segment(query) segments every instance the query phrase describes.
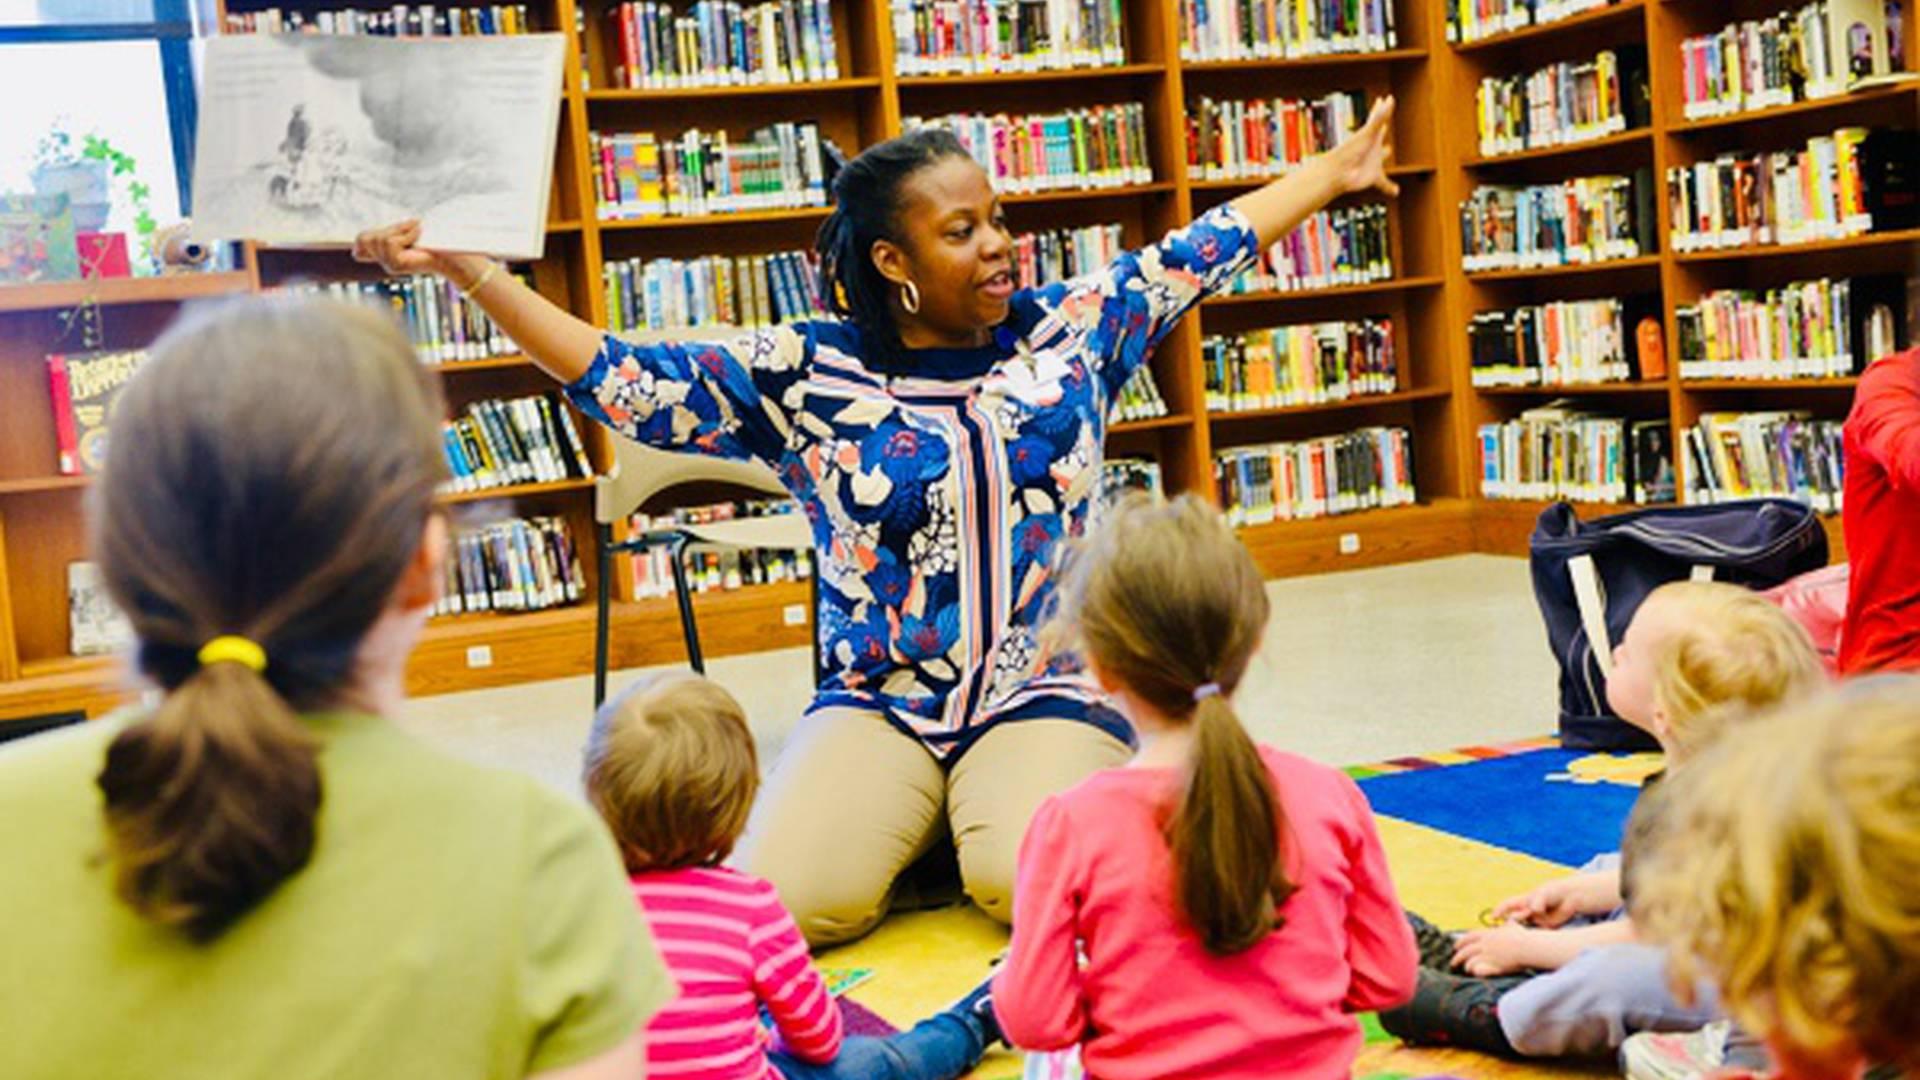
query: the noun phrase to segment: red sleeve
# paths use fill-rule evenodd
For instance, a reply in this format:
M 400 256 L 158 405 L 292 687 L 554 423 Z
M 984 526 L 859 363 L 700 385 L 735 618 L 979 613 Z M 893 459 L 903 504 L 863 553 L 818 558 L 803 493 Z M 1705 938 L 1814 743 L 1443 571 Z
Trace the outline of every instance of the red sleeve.
M 1911 351 L 1884 359 L 1872 366 L 1862 378 L 1847 426 L 1859 451 L 1880 464 L 1894 487 L 1910 493 L 1920 491 L 1920 379 L 1914 370 L 1920 366 L 1920 351 Z
M 814 968 L 805 942 L 789 912 L 780 904 L 770 885 L 766 887 L 767 910 L 749 936 L 755 994 L 771 1016 L 786 1051 L 809 1064 L 826 1064 L 838 1055 L 843 1037 L 842 1016 L 820 973 Z
M 1012 940 L 1008 959 L 995 980 L 992 1000 L 1001 1028 L 1013 1046 L 1030 1050 L 1055 1050 L 1077 1045 L 1086 1033 L 1087 1019 L 1077 956 L 1078 915 L 1084 896 L 1080 883 L 1081 869 L 1074 856 L 1072 828 L 1058 799 L 1049 799 L 1037 810 L 1022 842 L 1016 873 Z
M 1352 1012 L 1372 1011 L 1402 1004 L 1412 997 L 1417 977 L 1418 953 L 1411 927 L 1394 888 L 1369 804 L 1351 779 L 1343 775 L 1338 779 L 1352 804 L 1355 826 L 1348 845 L 1348 871 L 1353 890 L 1347 916 L 1347 957 L 1353 978 L 1343 1004 Z

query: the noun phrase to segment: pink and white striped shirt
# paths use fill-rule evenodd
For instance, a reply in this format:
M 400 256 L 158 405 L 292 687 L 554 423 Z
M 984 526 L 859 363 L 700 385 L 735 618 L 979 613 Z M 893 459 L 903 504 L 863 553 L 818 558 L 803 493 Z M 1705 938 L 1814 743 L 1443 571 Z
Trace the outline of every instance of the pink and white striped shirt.
M 693 868 L 633 875 L 630 883 L 667 965 L 680 988 L 680 996 L 654 1017 L 647 1030 L 647 1077 L 699 1076 L 705 1080 L 779 1080 L 768 1058 L 769 1035 L 760 1022 L 758 1008 L 764 1004 L 778 1030 L 782 1050 L 805 1062 L 826 1063 L 838 1054 L 843 1036 L 841 1015 L 792 918 L 769 882 L 725 868 Z

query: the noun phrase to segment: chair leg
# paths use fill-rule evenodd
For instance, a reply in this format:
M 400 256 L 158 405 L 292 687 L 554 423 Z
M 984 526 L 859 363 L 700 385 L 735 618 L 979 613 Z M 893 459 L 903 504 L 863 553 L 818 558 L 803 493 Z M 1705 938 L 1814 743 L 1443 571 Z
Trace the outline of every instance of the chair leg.
M 613 530 L 609 524 L 601 523 L 597 525 L 598 535 L 598 581 L 595 638 L 594 704 L 596 711 L 605 700 L 608 677 L 610 617 Z
M 672 573 L 682 628 L 690 665 L 695 672 L 705 675 L 704 661 L 700 646 L 690 590 L 684 563 L 687 544 L 684 538 L 675 543 L 671 550 Z

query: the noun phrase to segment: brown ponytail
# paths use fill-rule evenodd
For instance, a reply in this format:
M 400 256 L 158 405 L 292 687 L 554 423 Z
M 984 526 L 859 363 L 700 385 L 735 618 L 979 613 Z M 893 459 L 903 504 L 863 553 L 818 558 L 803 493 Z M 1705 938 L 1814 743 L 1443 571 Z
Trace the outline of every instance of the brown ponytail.
M 306 864 L 314 849 L 322 788 L 315 744 L 298 713 L 347 703 L 361 641 L 383 611 L 420 542 L 444 465 L 438 447 L 439 393 L 390 319 L 368 310 L 328 303 L 251 300 L 188 316 L 153 347 L 151 359 L 118 400 L 105 474 L 91 496 L 92 545 L 109 589 L 137 633 L 137 666 L 166 693 L 159 707 L 114 738 L 99 776 L 116 890 L 135 911 L 201 942 L 216 937 Z M 200 646 L 224 634 L 258 642 L 268 657 L 263 672 L 236 662 L 199 663 Z
M 1189 494 L 1159 507 L 1137 497 L 1124 503 L 1072 553 L 1066 569 L 1057 624 L 1101 669 L 1163 715 L 1195 725 L 1191 761 L 1178 800 L 1168 814 L 1165 829 L 1175 868 L 1175 894 L 1183 914 L 1210 952 L 1226 956 L 1249 949 L 1282 924 L 1277 911 L 1294 890 L 1282 857 L 1284 818 L 1269 772 L 1226 699 L 1239 685 L 1266 625 L 1270 605 L 1257 566 L 1214 508 Z

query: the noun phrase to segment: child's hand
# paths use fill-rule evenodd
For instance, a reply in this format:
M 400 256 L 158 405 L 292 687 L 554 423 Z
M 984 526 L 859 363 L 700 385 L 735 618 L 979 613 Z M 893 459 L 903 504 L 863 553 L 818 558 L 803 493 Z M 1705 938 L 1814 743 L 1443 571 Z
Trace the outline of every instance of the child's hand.
M 1617 879 L 1603 873 L 1575 875 L 1549 882 L 1523 895 L 1506 900 L 1494 908 L 1492 914 L 1498 920 L 1520 922 L 1533 927 L 1558 928 L 1577 916 L 1604 914 L 1619 906 Z
M 1483 978 L 1516 973 L 1543 966 L 1539 959 L 1543 936 L 1553 932 L 1514 925 L 1470 932 L 1460 938 L 1453 960 L 1453 966 L 1474 976 Z

